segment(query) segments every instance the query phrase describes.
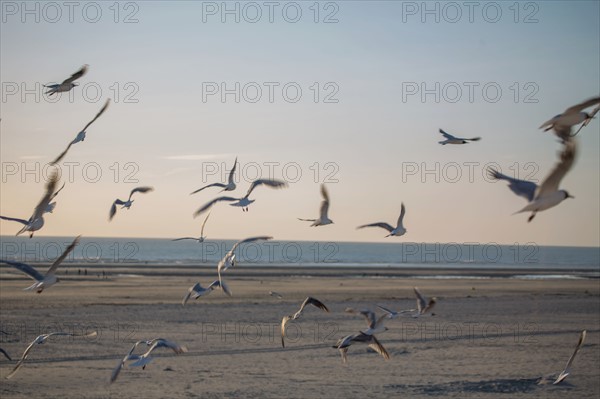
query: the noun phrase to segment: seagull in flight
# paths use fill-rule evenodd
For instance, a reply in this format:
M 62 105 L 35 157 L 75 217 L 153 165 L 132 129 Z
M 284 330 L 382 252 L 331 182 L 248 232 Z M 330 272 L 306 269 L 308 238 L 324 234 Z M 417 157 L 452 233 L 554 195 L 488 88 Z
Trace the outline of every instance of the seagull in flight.
M 469 142 L 470 141 L 478 141 L 482 138 L 480 137 L 468 138 L 458 138 L 448 133 L 441 129 L 439 129 L 439 132 L 443 135 L 446 140 L 438 142 L 443 145 L 450 144 L 465 144 Z
M 392 310 L 379 305 L 377 305 L 378 308 L 382 310 L 386 313 L 387 318 L 392 319 L 394 319 L 406 313 L 415 312 L 416 312 L 416 309 L 403 310 L 399 311 L 394 311 Z
M 217 288 L 221 288 L 226 295 L 230 296 L 232 295 L 229 289 L 224 280 L 215 280 L 206 288 L 202 287 L 198 282 L 193 286 L 189 288 L 188 292 L 181 302 L 184 307 L 190 298 L 197 299 L 203 296 L 210 294 L 213 290 Z
M 283 297 L 283 295 L 277 292 L 273 291 L 269 291 L 269 295 L 273 297 L 275 297 L 279 299 L 282 299 Z
M 53 263 L 44 275 L 28 264 L 5 260 L 0 260 L 0 263 L 4 263 L 14 267 L 26 274 L 36 281 L 34 284 L 24 289 L 25 290 L 35 290 L 39 293 L 60 281 L 58 277 L 55 274 L 57 268 L 74 248 L 78 243 L 81 236 L 77 236 L 74 240 Z
M 235 198 L 226 196 L 218 197 L 210 201 L 197 210 L 194 214 L 194 217 L 196 217 L 212 207 L 216 203 L 222 201 L 227 201 L 232 202 L 228 205 L 232 206 L 241 207 L 243 211 L 248 211 L 249 205 L 256 201 L 249 199 L 250 195 L 255 188 L 262 185 L 273 188 L 282 188 L 287 187 L 287 183 L 283 181 L 272 179 L 258 179 L 253 181 L 248 190 L 245 196 L 241 198 Z
M 576 346 L 574 351 L 567 363 L 565 368 L 559 375 L 553 383 L 555 385 L 561 383 L 569 374 L 570 376 L 571 366 L 576 355 L 580 349 L 582 347 L 586 337 L 586 330 L 583 330 L 580 335 L 578 343 Z
M 6 377 L 6 379 L 9 379 L 15 375 L 17 371 L 21 368 L 24 362 L 35 345 L 40 344 L 44 344 L 49 337 L 56 336 L 84 337 L 95 337 L 98 333 L 94 331 L 94 332 L 86 334 L 80 334 L 61 332 L 55 332 L 47 334 L 40 335 L 33 340 L 30 344 L 25 350 L 21 358 L 16 365 L 12 371 Z
M 49 165 L 54 165 L 61 161 L 67 153 L 72 145 L 85 140 L 87 128 L 99 118 L 105 111 L 107 109 L 111 99 L 107 99 L 106 103 L 91 121 L 87 123 L 81 131 L 77 135 L 68 145 L 64 151 L 54 160 Z
M 298 218 L 298 220 L 305 221 L 312 221 L 311 227 L 331 224 L 335 223 L 328 217 L 328 211 L 330 203 L 329 197 L 328 193 L 324 184 L 321 184 L 321 194 L 323 198 L 320 208 L 320 214 L 318 219 L 304 219 Z
M 125 208 L 129 209 L 134 201 L 131 198 L 133 194 L 137 192 L 144 193 L 150 192 L 154 190 L 154 188 L 149 186 L 142 187 L 138 187 L 131 190 L 130 194 L 127 201 L 123 201 L 117 198 L 113 203 L 110 210 L 109 217 L 109 221 L 112 220 L 116 213 L 117 209 L 117 205 L 122 205 L 121 209 Z
M 84 75 L 87 71 L 89 66 L 86 64 L 76 72 L 59 84 L 55 84 L 45 85 L 43 86 L 49 89 L 45 94 L 49 94 L 51 96 L 56 93 L 67 92 L 79 84 L 73 82 L 78 79 Z
M 315 298 L 311 297 L 307 297 L 302 303 L 300 308 L 297 312 L 292 315 L 288 315 L 283 317 L 281 324 L 281 333 L 282 347 L 285 347 L 284 339 L 285 335 L 285 331 L 287 323 L 292 320 L 297 320 L 301 315 L 304 310 L 308 305 L 312 305 L 328 313 L 329 313 L 329 309 L 320 301 Z
M 413 287 L 416 297 L 417 305 L 416 314 L 412 317 L 418 317 L 427 313 L 430 312 L 437 302 L 437 298 L 433 297 L 429 300 L 421 293 L 417 287 Z
M 145 370 L 146 365 L 151 362 L 153 358 L 149 356 L 155 349 L 162 348 L 166 348 L 171 349 L 174 353 L 179 354 L 187 352 L 188 350 L 185 346 L 181 346 L 174 342 L 161 338 L 157 338 L 152 340 L 147 340 L 137 341 L 113 371 L 110 379 L 110 383 L 113 383 L 117 378 L 121 370 L 125 365 L 127 361 L 136 361 L 130 364 L 130 367 L 137 367 L 141 366 Z M 146 352 L 140 355 L 134 355 L 133 353 L 138 346 L 144 344 L 150 347 Z
M 403 221 L 405 214 L 405 207 L 403 203 L 401 205 L 401 210 L 400 215 L 397 221 L 396 227 L 393 227 L 387 223 L 381 222 L 374 223 L 358 226 L 357 229 L 368 227 L 380 227 L 386 229 L 390 233 L 385 237 L 394 236 L 400 236 L 404 235 L 407 231 L 403 225 Z
M 224 271 L 236 265 L 235 258 L 235 251 L 237 247 L 243 244 L 257 241 L 262 240 L 270 240 L 274 237 L 268 236 L 257 236 L 244 239 L 234 244 L 230 251 L 228 251 L 225 255 L 219 262 L 217 266 L 218 277 L 222 288 L 224 284 L 221 277 L 221 271 Z M 229 291 L 228 295 L 231 296 L 231 292 Z
M 386 361 L 391 357 L 387 351 L 374 335 L 368 335 L 360 332 L 358 333 L 349 335 L 339 339 L 337 343 L 332 347 L 339 350 L 342 357 L 343 364 L 347 364 L 347 352 L 350 346 L 354 343 L 363 343 L 368 345 L 372 349 L 382 356 Z
M 227 184 L 219 183 L 213 183 L 205 186 L 192 192 L 190 195 L 192 195 L 210 187 L 219 187 L 224 188 L 220 191 L 232 191 L 236 189 L 236 185 L 234 180 L 235 172 L 237 164 L 237 158 L 236 156 L 233 167 L 230 172 L 228 178 L 228 182 Z
M 360 331 L 362 334 L 371 335 L 384 332 L 388 330 L 388 328 L 384 326 L 385 321 L 389 318 L 387 313 L 377 318 L 376 314 L 373 311 L 366 309 L 358 311 L 352 308 L 346 308 L 344 312 L 355 314 L 359 313 L 365 317 L 368 327 L 367 329 Z
M 204 235 L 204 228 L 207 221 L 210 215 L 210 212 L 206 217 L 202 225 L 201 229 L 201 233 L 200 237 L 196 238 L 197 237 L 185 237 L 174 239 L 171 241 L 190 240 L 195 240 L 199 242 L 197 243 L 202 243 L 204 242 L 206 238 Z
M 528 212 L 532 212 L 528 220 L 529 223 L 535 217 L 536 213 L 553 207 L 559 204 L 564 200 L 568 198 L 574 198 L 565 190 L 558 190 L 559 186 L 563 178 L 572 167 L 576 156 L 577 146 L 575 139 L 570 139 L 563 142 L 563 149 L 559 154 L 559 161 L 554 168 L 539 186 L 533 182 L 512 178 L 503 174 L 492 168 L 487 169 L 491 178 L 498 180 L 505 180 L 509 182 L 509 188 L 517 195 L 526 198 L 529 203 L 522 209 L 515 213 Z
M 42 228 L 44 224 L 43 214 L 49 210 L 47 209 L 54 209 L 54 206 L 49 203 L 55 196 L 55 191 L 58 180 L 58 175 L 57 171 L 54 171 L 46 185 L 46 190 L 43 197 L 35 208 L 32 216 L 27 220 L 3 216 L 0 216 L 0 219 L 19 222 L 25 226 L 16 234 L 17 236 L 26 231 L 30 231 L 30 238 L 33 237 L 34 232 Z
M 594 97 L 566 109 L 563 113 L 558 115 L 543 123 L 539 128 L 548 131 L 553 129 L 556 135 L 557 136 L 564 141 L 569 140 L 571 136 L 571 127 L 583 122 L 586 126 L 598 110 L 598 107 L 590 114 L 583 112 L 583 110 L 597 104 L 600 104 L 600 97 Z

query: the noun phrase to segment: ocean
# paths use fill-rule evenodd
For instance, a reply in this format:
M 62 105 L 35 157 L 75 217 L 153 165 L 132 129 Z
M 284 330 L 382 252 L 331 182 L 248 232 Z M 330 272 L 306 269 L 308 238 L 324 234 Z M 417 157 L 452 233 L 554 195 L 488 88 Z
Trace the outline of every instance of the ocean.
M 324 266 L 413 268 L 510 269 L 569 270 L 587 271 L 600 277 L 600 247 L 575 247 L 541 246 L 534 243 L 507 245 L 492 243 L 431 243 L 401 242 L 387 243 L 280 241 L 272 240 L 241 245 L 236 251 L 236 259 L 239 264 L 267 266 L 315 267 Z M 230 240 L 209 240 L 203 243 L 192 241 L 173 241 L 169 239 L 129 238 L 103 238 L 83 237 L 79 244 L 63 263 L 94 264 L 171 264 L 185 266 L 216 264 L 236 241 Z M 70 243 L 73 238 L 63 237 L 35 237 L 31 239 L 26 237 L 0 236 L 0 259 L 31 263 L 46 263 L 54 261 Z

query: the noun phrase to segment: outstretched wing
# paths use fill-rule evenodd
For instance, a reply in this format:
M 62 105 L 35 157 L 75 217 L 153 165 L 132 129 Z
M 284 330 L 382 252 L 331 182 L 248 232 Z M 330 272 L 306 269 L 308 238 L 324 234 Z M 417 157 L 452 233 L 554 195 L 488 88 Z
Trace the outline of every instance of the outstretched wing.
M 600 103 L 600 97 L 594 97 L 566 109 L 564 113 L 566 114 L 569 113 L 577 113 L 582 111 L 587 108 L 599 103 Z
M 74 142 L 71 141 L 66 148 L 57 158 L 50 162 L 50 165 L 54 165 L 61 161 L 65 156 Z
M 535 183 L 523 180 L 516 179 L 505 175 L 490 167 L 487 170 L 488 175 L 493 178 L 497 180 L 505 180 L 509 182 L 509 188 L 513 193 L 526 199 L 530 202 L 533 200 L 536 190 L 538 186 Z
M 190 193 L 190 195 L 197 193 L 207 188 L 212 187 L 218 187 L 225 188 L 226 186 L 225 184 L 219 183 L 214 183 L 207 185 Z
M 38 204 L 34 210 L 34 212 L 30 220 L 33 222 L 42 216 L 47 208 L 55 191 L 58 180 L 58 175 L 57 171 L 54 171 L 46 185 L 46 191 L 43 197 Z
M 545 193 L 557 191 L 561 181 L 567 173 L 573 166 L 577 151 L 577 147 L 575 139 L 572 139 L 564 142 L 562 151 L 559 155 L 560 160 L 555 166 L 554 168 L 541 184 L 535 194 L 537 198 Z
M 580 335 L 578 343 L 573 353 L 569 359 L 564 370 L 563 370 L 553 384 L 558 384 L 564 380 L 570 373 L 570 368 L 575 357 L 578 352 L 583 345 L 584 342 L 587 334 L 586 330 L 583 330 Z
M 5 220 L 11 221 L 15 221 L 25 225 L 28 225 L 29 223 L 29 221 L 24 219 L 8 217 L 4 216 L 0 216 L 0 219 Z
M 207 221 L 210 216 L 210 211 L 209 213 L 205 219 L 202 225 L 201 230 L 201 237 L 204 237 L 204 229 Z
M 74 240 L 65 250 L 54 262 L 50 267 L 46 273 L 46 275 L 50 274 L 55 272 L 56 268 L 61 264 L 68 255 L 75 247 L 79 242 L 81 236 L 77 236 Z
M 135 188 L 130 192 L 129 199 L 130 200 L 133 194 L 138 192 L 141 193 L 145 193 L 150 192 L 154 190 L 154 188 L 150 186 L 143 186 L 141 187 L 137 187 Z
M 315 298 L 311 297 L 307 297 L 302 304 L 300 309 L 297 314 L 301 313 L 305 308 L 308 305 L 312 305 L 326 312 L 330 312 L 329 311 L 325 304 Z
M 414 287 L 414 292 L 416 296 L 417 304 L 417 309 L 419 313 L 423 313 L 422 312 L 427 306 L 427 302 L 425 298 L 418 289 L 417 287 Z
M 240 199 L 236 198 L 224 196 L 223 196 L 222 197 L 218 197 L 208 202 L 198 209 L 194 214 L 194 218 L 198 216 L 210 208 L 216 203 L 222 201 L 237 201 Z
M 109 98 L 101 109 L 91 121 L 87 123 L 81 131 L 86 131 L 86 129 L 100 117 L 105 111 L 108 107 L 110 103 L 110 98 Z
M 125 204 L 125 202 L 119 199 L 118 199 L 114 201 L 110 209 L 109 216 L 109 221 L 111 221 L 115 215 L 117 210 L 117 205 L 121 205 Z
M 441 129 L 439 129 L 439 133 L 440 133 L 447 139 L 451 140 L 456 139 L 456 137 L 448 133 Z
M 234 182 L 234 176 L 237 165 L 237 158 L 236 156 L 233 167 L 230 172 L 228 179 L 229 184 L 235 183 Z
M 249 197 L 249 196 L 254 189 L 255 188 L 261 185 L 265 185 L 272 188 L 282 188 L 287 187 L 287 183 L 284 181 L 273 179 L 260 179 L 253 181 L 246 194 L 245 197 Z
M 244 239 L 236 243 L 229 252 L 228 254 L 233 254 L 236 248 L 241 245 L 247 243 L 262 240 L 270 240 L 274 238 L 271 236 L 254 236 L 256 237 L 252 237 Z
M 87 71 L 88 70 L 88 66 L 89 65 L 85 64 L 78 71 L 74 73 L 68 78 L 63 81 L 62 84 L 69 84 L 83 76 Z
M 0 260 L 0 263 L 4 263 L 14 267 L 24 273 L 28 275 L 32 278 L 37 281 L 41 281 L 44 279 L 44 275 L 43 275 L 31 266 L 27 264 L 23 263 L 5 260 Z
M 322 184 L 321 187 L 321 194 L 323 198 L 320 209 L 320 214 L 321 218 L 327 218 L 327 215 L 329 207 L 330 202 L 328 193 L 324 184 Z
M 403 220 L 406 212 L 405 207 L 405 206 L 402 202 L 401 205 L 401 212 L 398 219 L 397 223 L 397 227 L 403 227 Z
M 367 224 L 356 227 L 359 229 L 367 227 L 379 227 L 383 228 L 389 232 L 392 232 L 394 228 L 390 225 L 388 223 L 382 222 L 377 222 L 375 223 Z

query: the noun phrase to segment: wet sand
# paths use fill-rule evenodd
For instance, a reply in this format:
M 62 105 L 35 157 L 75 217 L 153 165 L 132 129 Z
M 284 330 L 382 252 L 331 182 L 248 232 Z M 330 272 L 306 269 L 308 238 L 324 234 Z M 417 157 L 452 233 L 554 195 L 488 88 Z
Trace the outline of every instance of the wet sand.
M 102 278 L 100 270 L 92 270 L 86 275 L 61 275 L 61 282 L 40 294 L 22 291 L 31 281 L 3 267 L 0 272 L 0 330 L 0 346 L 16 359 L 36 335 L 52 331 L 83 332 L 98 331 L 97 338 L 55 338 L 34 348 L 22 369 L 11 380 L 6 380 L 16 361 L 0 360 L 0 397 L 95 398 L 120 397 L 158 398 L 171 397 L 235 397 L 278 398 L 332 397 L 549 398 L 597 398 L 600 394 L 600 279 L 507 279 L 513 272 L 492 273 L 473 278 L 460 278 L 474 273 L 468 270 L 452 270 L 452 278 L 440 278 L 441 271 L 329 269 L 315 268 L 237 267 L 227 271 L 225 276 L 234 297 L 228 298 L 220 290 L 182 306 L 181 299 L 198 279 L 206 287 L 214 278 L 214 268 L 126 267 L 107 267 L 107 278 Z M 418 286 L 425 295 L 438 297 L 433 316 L 389 320 L 387 332 L 377 335 L 392 357 L 387 361 L 362 345 L 351 346 L 347 365 L 343 365 L 338 351 L 330 347 L 341 337 L 367 327 L 362 317 L 343 312 L 346 307 L 377 309 L 376 304 L 399 310 L 415 306 L 412 286 Z M 109 384 L 110 373 L 135 341 L 159 337 L 173 340 L 190 350 L 179 357 L 163 349 L 146 368 L 124 368 L 115 384 Z M 289 324 L 285 350 L 281 345 L 279 329 L 282 316 L 295 312 L 304 298 L 310 294 L 328 305 L 330 314 L 309 307 L 299 320 Z M 572 373 L 562 385 L 536 385 L 540 377 L 562 371 L 583 329 L 588 331 L 587 339 L 572 367 Z M 282 300 L 268 295 L 269 290 L 283 294 Z

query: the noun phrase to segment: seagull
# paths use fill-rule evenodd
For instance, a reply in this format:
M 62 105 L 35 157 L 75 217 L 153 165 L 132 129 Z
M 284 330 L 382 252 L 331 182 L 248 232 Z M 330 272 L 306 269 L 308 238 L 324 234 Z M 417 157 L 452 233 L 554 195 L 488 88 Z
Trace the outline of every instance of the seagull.
M 188 290 L 188 292 L 182 301 L 182 305 L 184 306 L 190 298 L 197 299 L 202 296 L 210 294 L 215 288 L 222 288 L 224 293 L 230 296 L 232 295 L 227 286 L 224 280 L 218 281 L 220 280 L 215 280 L 206 288 L 202 287 L 198 282 Z
M 87 128 L 99 118 L 105 111 L 110 103 L 110 99 L 107 99 L 106 103 L 102 108 L 91 121 L 86 124 L 85 126 L 77 135 L 68 145 L 66 149 L 54 160 L 49 165 L 54 165 L 61 161 L 67 153 L 72 145 L 85 140 Z
M 559 154 L 560 159 L 553 169 L 539 186 L 532 182 L 512 178 L 503 174 L 492 168 L 487 169 L 490 177 L 499 180 L 505 180 L 509 182 L 509 188 L 517 195 L 525 198 L 529 201 L 528 205 L 516 213 L 532 211 L 527 221 L 531 223 L 537 212 L 551 208 L 559 204 L 564 200 L 568 198 L 574 198 L 565 190 L 558 190 L 561 181 L 567 173 L 572 168 L 576 156 L 577 148 L 575 139 L 570 139 L 567 141 L 563 142 L 563 150 Z
M 482 138 L 478 137 L 472 138 L 458 138 L 448 133 L 441 129 L 439 129 L 439 132 L 447 139 L 443 141 L 438 142 L 443 145 L 450 144 L 465 144 L 469 142 L 467 141 L 478 141 Z
M 113 383 L 117 378 L 121 370 L 127 361 L 135 360 L 135 362 L 130 364 L 131 367 L 141 366 L 144 370 L 146 366 L 152 359 L 150 355 L 156 348 L 168 348 L 173 350 L 177 354 L 181 354 L 187 352 L 188 350 L 185 346 L 181 346 L 171 341 L 160 338 L 157 338 L 152 340 L 147 340 L 137 341 L 113 371 L 110 379 L 110 383 Z M 138 346 L 144 344 L 151 347 L 143 355 L 134 355 L 133 353 Z
M 586 337 L 586 330 L 583 330 L 580 335 L 578 343 L 573 353 L 569 359 L 564 370 L 560 374 L 552 384 L 556 385 L 560 383 L 570 374 L 570 368 L 576 355 L 580 349 L 582 347 Z
M 127 201 L 123 201 L 119 199 L 115 200 L 111 207 L 109 217 L 109 222 L 113 218 L 116 213 L 117 209 L 116 205 L 122 205 L 121 209 L 125 208 L 129 209 L 134 201 L 131 198 L 133 194 L 137 192 L 144 193 L 150 192 L 154 190 L 154 188 L 149 186 L 142 187 L 138 187 L 131 190 L 129 197 Z
M 0 352 L 10 361 L 12 361 L 12 359 L 9 355 L 4 349 L 0 348 Z
M 230 251 L 228 251 L 225 255 L 219 262 L 217 266 L 218 277 L 222 288 L 223 286 L 223 282 L 221 276 L 221 271 L 224 271 L 231 267 L 235 266 L 235 255 L 234 251 L 242 244 L 261 240 L 270 240 L 274 237 L 268 236 L 257 236 L 255 237 L 247 238 L 238 242 L 234 244 Z M 230 297 L 231 295 L 230 290 L 228 294 Z
M 416 312 L 416 309 L 403 310 L 399 311 L 394 311 L 379 305 L 377 305 L 377 307 L 385 312 L 388 319 L 394 319 L 406 313 L 415 312 Z
M 340 338 L 336 344 L 333 348 L 338 349 L 342 357 L 343 364 L 347 364 L 347 353 L 349 346 L 355 343 L 365 343 L 372 349 L 382 356 L 383 356 L 386 361 L 390 358 L 389 354 L 387 351 L 374 335 L 369 335 L 359 332 L 359 333 L 350 335 Z
M 62 83 L 58 84 L 45 85 L 43 86 L 50 89 L 44 94 L 49 94 L 50 96 L 56 93 L 63 92 L 67 92 L 79 84 L 73 82 L 78 79 L 84 75 L 87 71 L 89 66 L 86 64 L 76 72 L 72 74 L 69 78 L 65 79 Z
M 388 330 L 388 328 L 384 326 L 385 321 L 389 318 L 387 313 L 383 315 L 378 318 L 374 312 L 370 310 L 364 310 L 358 311 L 352 308 L 346 308 L 345 312 L 354 314 L 358 313 L 364 316 L 366 320 L 368 327 L 367 329 L 361 331 L 362 334 L 371 335 L 378 333 L 384 332 Z
M 233 202 L 228 205 L 232 206 L 241 207 L 243 211 L 248 211 L 248 206 L 256 201 L 249 199 L 249 196 L 256 187 L 263 185 L 273 188 L 280 188 L 287 187 L 287 183 L 283 181 L 271 179 L 259 179 L 252 182 L 245 196 L 241 198 L 236 198 L 224 196 L 215 198 L 204 205 L 200 208 L 194 213 L 194 217 L 196 217 L 204 212 L 208 209 L 212 207 L 216 203 L 222 201 L 226 201 Z
M 228 178 L 228 182 L 227 184 L 219 183 L 213 183 L 205 186 L 192 192 L 190 195 L 192 195 L 210 187 L 220 187 L 224 188 L 220 191 L 232 191 L 236 189 L 236 185 L 234 179 L 235 172 L 237 164 L 237 158 L 236 156 L 233 167 L 230 172 Z
M 437 298 L 433 297 L 429 300 L 424 296 L 422 294 L 417 287 L 413 287 L 416 297 L 417 305 L 416 314 L 412 317 L 418 317 L 427 313 L 430 312 L 437 302 Z
M 556 135 L 564 141 L 569 139 L 571 136 L 571 127 L 583 122 L 587 125 L 594 115 L 598 111 L 598 107 L 590 114 L 583 112 L 583 110 L 596 104 L 600 104 L 600 97 L 594 97 L 568 108 L 562 113 L 543 123 L 539 128 L 548 131 L 553 129 Z
M 298 218 L 298 220 L 305 221 L 309 221 L 313 222 L 310 227 L 317 226 L 326 225 L 334 223 L 333 221 L 329 219 L 328 214 L 327 216 L 330 203 L 328 193 L 324 184 L 321 184 L 321 194 L 324 200 L 321 202 L 319 219 L 304 219 Z
M 383 222 L 379 222 L 375 223 L 358 226 L 357 229 L 368 227 L 380 227 L 386 229 L 390 233 L 385 237 L 394 236 L 400 236 L 404 235 L 407 231 L 403 225 L 403 221 L 405 214 L 405 207 L 403 203 L 401 205 L 401 210 L 400 215 L 398 219 L 396 227 L 393 227 L 387 223 Z
M 80 334 L 61 332 L 55 332 L 47 334 L 40 335 L 33 340 L 30 344 L 25 350 L 21 358 L 11 372 L 11 373 L 6 376 L 6 379 L 9 379 L 16 374 L 16 373 L 23 364 L 33 347 L 37 344 L 43 344 L 49 337 L 56 336 L 86 337 L 95 337 L 98 333 L 94 331 L 94 332 L 86 334 Z
M 200 237 L 197 238 L 193 237 L 185 237 L 174 239 L 171 241 L 190 240 L 195 240 L 199 242 L 197 243 L 202 243 L 204 242 L 206 238 L 204 235 L 204 228 L 207 221 L 210 215 L 210 212 L 205 219 L 202 225 L 201 229 L 201 233 Z
M 74 248 L 78 243 L 81 236 L 77 236 L 74 240 L 53 263 L 49 268 L 45 274 L 42 274 L 30 265 L 23 263 L 5 260 L 0 260 L 0 263 L 4 263 L 14 267 L 26 274 L 36 281 L 34 284 L 24 289 L 25 290 L 35 290 L 39 293 L 60 281 L 58 277 L 54 274 L 57 268 Z
M 25 226 L 15 235 L 18 235 L 26 231 L 30 231 L 30 238 L 33 237 L 34 232 L 42 228 L 44 224 L 43 214 L 51 207 L 53 210 L 54 206 L 50 206 L 50 202 L 53 197 L 58 180 L 58 173 L 54 171 L 46 185 L 46 192 L 34 210 L 33 215 L 27 220 L 16 218 L 0 216 L 0 219 L 19 222 Z
M 287 323 L 291 320 L 295 320 L 299 318 L 307 305 L 312 305 L 328 313 L 329 313 L 329 309 L 320 301 L 315 298 L 311 297 L 307 297 L 303 302 L 300 308 L 297 312 L 292 315 L 288 315 L 283 317 L 281 324 L 281 333 L 282 347 L 285 347 L 284 339 L 285 335 L 285 330 Z
M 275 297 L 279 299 L 282 299 L 283 297 L 280 293 L 273 291 L 269 291 L 269 295 Z

